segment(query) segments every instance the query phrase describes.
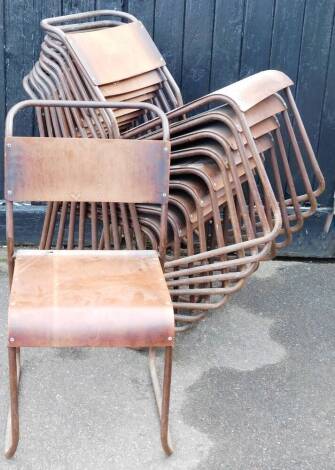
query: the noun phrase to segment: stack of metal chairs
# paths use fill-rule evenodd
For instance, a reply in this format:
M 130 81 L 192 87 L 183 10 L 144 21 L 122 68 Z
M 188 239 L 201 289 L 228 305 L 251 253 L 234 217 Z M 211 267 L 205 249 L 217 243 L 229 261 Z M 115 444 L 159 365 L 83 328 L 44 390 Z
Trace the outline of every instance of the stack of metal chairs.
M 182 331 L 203 318 L 207 312 L 223 305 L 233 293 L 237 292 L 262 261 L 276 255 L 277 251 L 291 242 L 293 234 L 303 228 L 304 219 L 315 213 L 318 195 L 324 190 L 324 180 L 290 89 L 293 83 L 284 73 L 272 70 L 261 72 L 186 104 L 160 53 L 142 23 L 132 16 L 122 12 L 103 10 L 43 20 L 41 25 L 45 33 L 39 60 L 24 80 L 24 87 L 30 98 L 60 100 L 129 102 L 131 107 L 113 110 L 98 108 L 37 108 L 38 129 L 41 136 L 126 139 L 157 139 L 162 137 L 161 125 L 150 109 L 135 108 L 133 103 L 150 103 L 164 111 L 169 119 L 172 149 L 168 201 L 168 235 L 166 250 L 165 274 L 174 306 L 177 329 Z M 47 205 L 40 245 L 41 249 L 82 248 L 89 246 L 95 249 L 156 249 L 159 244 L 160 208 L 154 205 L 102 203 L 56 201 Z

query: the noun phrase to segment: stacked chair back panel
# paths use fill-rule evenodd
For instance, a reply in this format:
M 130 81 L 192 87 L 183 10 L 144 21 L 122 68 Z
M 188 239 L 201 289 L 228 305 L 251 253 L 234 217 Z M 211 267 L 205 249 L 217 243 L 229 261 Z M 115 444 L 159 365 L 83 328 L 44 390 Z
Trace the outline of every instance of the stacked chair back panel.
M 132 77 L 141 76 L 158 69 L 165 65 L 163 58 L 142 23 L 136 21 L 131 23 L 121 25 L 117 27 L 99 29 L 91 31 L 66 33 L 66 37 L 78 61 L 87 72 L 88 76 L 93 82 L 97 86 L 107 85 L 126 80 Z M 99 49 L 99 55 L 95 52 Z

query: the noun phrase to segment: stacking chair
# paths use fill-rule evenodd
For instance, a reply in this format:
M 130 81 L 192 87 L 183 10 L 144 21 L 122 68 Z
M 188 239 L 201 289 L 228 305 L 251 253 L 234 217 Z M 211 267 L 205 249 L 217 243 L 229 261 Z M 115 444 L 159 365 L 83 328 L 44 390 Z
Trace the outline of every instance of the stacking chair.
M 125 104 L 115 102 L 49 101 L 28 100 L 17 104 L 8 113 L 6 123 L 5 156 L 5 191 L 7 211 L 7 237 L 10 290 L 8 321 L 8 340 L 10 395 L 10 408 L 6 437 L 6 458 L 12 457 L 16 450 L 19 438 L 18 394 L 20 371 L 20 351 L 22 347 L 122 347 L 149 348 L 150 371 L 160 416 L 162 447 L 168 455 L 172 452 L 168 430 L 169 404 L 173 347 L 175 332 L 173 307 L 162 269 L 166 251 L 167 205 L 168 197 L 170 148 L 168 123 L 164 113 L 152 105 L 144 103 L 126 103 L 130 108 L 150 110 L 162 119 L 163 138 L 155 141 L 146 140 L 46 137 L 25 137 L 13 136 L 13 121 L 18 111 L 29 106 L 52 110 L 59 108 L 105 109 L 109 107 L 124 109 Z M 17 201 L 63 201 L 93 204 L 97 202 L 152 203 L 160 207 L 160 234 L 158 252 L 150 250 L 53 250 L 15 250 L 13 204 Z M 162 398 L 155 364 L 155 348 L 165 348 L 164 380 Z M 91 225 L 91 232 L 97 232 L 95 221 Z M 107 226 L 101 228 L 104 237 Z

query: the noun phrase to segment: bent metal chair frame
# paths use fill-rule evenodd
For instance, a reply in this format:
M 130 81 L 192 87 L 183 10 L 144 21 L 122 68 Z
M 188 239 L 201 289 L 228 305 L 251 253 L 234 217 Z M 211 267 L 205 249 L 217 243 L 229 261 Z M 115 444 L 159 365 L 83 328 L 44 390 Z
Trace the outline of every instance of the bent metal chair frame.
M 33 250 L 15 254 L 13 203 L 20 201 L 74 200 L 79 201 L 119 201 L 123 199 L 127 203 L 155 203 L 161 205 L 160 239 L 159 247 L 160 263 L 164 264 L 166 237 L 170 150 L 168 122 L 163 112 L 154 106 L 146 103 L 134 103 L 38 100 L 27 100 L 12 107 L 6 118 L 5 170 L 6 223 L 9 279 L 11 294 L 16 281 L 15 262 L 33 256 L 41 259 L 55 255 L 60 263 L 70 256 L 85 257 L 90 251 L 74 250 L 67 251 Z M 166 301 L 162 309 L 166 319 L 161 321 L 161 331 L 154 320 L 154 327 L 145 316 L 148 330 L 138 331 L 129 321 L 129 316 L 124 320 L 119 315 L 110 330 L 118 329 L 117 322 L 123 321 L 119 334 L 109 339 L 91 339 L 83 327 L 72 337 L 73 327 L 67 323 L 59 328 L 47 323 L 48 319 L 31 334 L 31 322 L 23 326 L 18 324 L 18 317 L 9 324 L 8 338 L 10 402 L 6 434 L 6 458 L 12 457 L 16 451 L 19 439 L 18 393 L 20 373 L 20 347 L 82 347 L 86 346 L 149 347 L 149 368 L 160 419 L 161 446 L 168 455 L 172 453 L 168 424 L 172 361 L 172 351 L 175 333 L 172 306 L 162 271 L 161 280 Z M 26 107 L 60 108 L 112 108 L 130 107 L 148 109 L 160 117 L 164 135 L 161 142 L 147 141 L 142 148 L 140 142 L 132 140 L 98 139 L 74 139 L 13 136 L 13 122 L 17 113 Z M 162 393 L 155 364 L 155 351 L 157 347 L 165 347 L 165 361 Z M 98 156 L 105 161 L 101 171 L 96 171 L 96 147 L 103 149 Z M 97 252 L 93 250 L 93 256 L 109 256 L 111 250 Z M 143 170 L 145 174 L 140 185 L 134 184 L 136 178 Z M 137 256 L 135 251 L 122 251 L 122 257 Z M 10 300 L 9 315 L 16 308 L 12 296 Z M 60 151 L 54 159 L 55 148 L 64 149 L 64 155 Z M 88 185 L 80 187 L 80 181 L 90 181 Z M 60 166 L 64 169 L 63 178 L 59 178 Z M 145 257 L 149 253 L 142 250 L 139 255 Z M 112 177 L 117 184 L 110 184 Z M 43 326 L 47 331 L 43 337 Z M 126 163 L 122 164 L 122 155 Z M 32 323 L 36 322 L 33 316 Z

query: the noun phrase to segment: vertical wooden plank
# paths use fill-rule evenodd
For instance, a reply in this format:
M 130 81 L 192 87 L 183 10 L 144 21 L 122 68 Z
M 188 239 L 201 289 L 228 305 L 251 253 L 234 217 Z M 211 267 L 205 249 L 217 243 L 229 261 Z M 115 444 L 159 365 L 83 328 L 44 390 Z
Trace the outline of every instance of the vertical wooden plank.
M 49 0 L 47 3 L 42 0 L 37 0 L 34 2 L 26 2 L 22 0 L 6 0 L 1 2 L 0 12 L 4 27 L 0 30 L 0 43 L 6 47 L 1 47 L 0 56 L 0 98 L 1 106 L 0 117 L 3 121 L 5 112 L 13 105 L 21 100 L 28 99 L 22 85 L 22 79 L 32 68 L 39 55 L 41 39 L 43 35 L 40 26 L 40 20 L 44 17 L 49 17 L 57 15 L 61 13 L 61 0 Z M 32 135 L 34 132 L 34 118 L 32 110 L 26 110 L 19 114 L 16 120 L 16 133 L 24 135 Z M 1 131 L 1 140 L 3 135 L 3 131 Z M 5 45 L 3 42 L 5 37 Z
M 123 1 L 121 0 L 96 0 L 96 8 L 97 10 L 101 9 L 112 10 L 117 10 L 122 11 Z
M 318 7 L 317 9 L 314 0 L 307 0 L 306 7 L 302 39 L 301 52 L 297 84 L 296 87 L 296 100 L 314 149 L 316 149 L 321 118 L 323 99 L 323 93 L 325 86 L 329 51 L 334 11 L 334 0 L 318 0 Z
M 269 68 L 273 20 L 274 6 L 274 0 L 246 0 L 245 22 L 244 25 L 242 51 L 241 57 L 240 76 L 242 78 L 250 75 L 262 70 Z
M 274 18 L 275 0 L 246 0 L 245 5 L 244 19 L 242 43 L 240 59 L 240 79 L 269 68 L 271 51 L 272 31 Z M 273 179 L 272 168 L 269 159 L 265 163 L 265 168 L 271 182 Z
M 299 62 L 298 76 L 296 86 L 296 101 L 313 148 L 316 153 L 318 144 L 320 128 L 327 71 L 332 28 L 335 2 L 334 0 L 319 0 L 317 9 L 313 0 L 306 0 L 306 4 Z M 295 177 L 295 182 L 298 192 L 304 192 L 305 190 L 301 182 L 297 166 L 291 149 L 290 157 L 292 172 Z M 311 169 L 308 164 L 306 167 L 309 174 L 311 174 Z
M 212 91 L 239 80 L 239 75 L 240 57 L 241 51 L 245 1 L 243 0 L 218 0 L 216 3 L 214 24 L 213 45 L 211 72 L 211 80 L 210 87 Z
M 157 46 L 165 59 L 168 67 L 178 84 L 180 84 L 181 80 L 183 33 L 183 26 L 185 10 L 185 4 L 184 0 L 169 0 L 168 2 L 165 0 L 156 0 L 155 13 L 155 18 L 154 39 Z
M 210 73 L 212 45 L 212 36 L 214 17 L 214 8 L 215 4 L 214 0 L 186 0 L 185 21 L 182 79 L 182 89 L 184 101 L 187 102 L 192 99 L 202 96 L 208 93 L 210 88 Z
M 133 15 L 140 20 L 141 20 L 152 37 L 154 33 L 154 22 L 155 0 L 128 0 L 128 12 Z M 164 2 L 168 5 L 169 2 Z
M 5 46 L 4 23 L 4 3 L 0 1 L 0 122 L 4 124 L 5 116 L 5 107 L 6 103 L 5 98 L 5 57 L 4 50 Z M 0 135 L 1 161 L 0 162 L 0 198 L 3 198 L 3 166 L 4 168 L 3 161 L 3 125 L 1 126 Z
M 280 70 L 286 73 L 294 82 L 297 80 L 299 57 L 303 24 L 305 8 L 305 0 L 281 0 L 276 3 L 274 18 L 270 64 L 271 68 Z
M 62 14 L 65 15 L 93 10 L 94 10 L 96 5 L 95 0 L 63 0 Z
M 322 171 L 326 179 L 326 190 L 320 198 L 320 204 L 327 206 L 333 206 L 333 194 L 335 190 L 335 114 L 335 95 L 334 91 L 335 77 L 335 26 L 333 23 L 332 37 L 330 49 L 329 64 L 325 90 L 323 109 L 321 124 L 321 130 L 319 135 L 318 160 Z
M 41 1 L 41 5 L 40 14 L 41 19 L 59 16 L 62 14 L 62 0 L 48 0 L 48 2 L 45 2 Z M 44 36 L 44 32 L 40 27 L 41 34 Z
M 6 45 L 5 53 L 6 61 L 6 110 L 19 101 L 27 98 L 22 86 L 22 78 L 30 71 L 38 57 L 39 52 L 41 35 L 39 22 L 41 18 L 42 0 L 35 1 L 33 9 L 31 2 L 27 2 L 20 0 L 5 0 L 5 23 Z M 22 112 L 17 120 L 17 132 L 23 135 L 32 135 L 33 129 L 33 117 L 31 109 Z
M 303 24 L 305 11 L 305 0 L 282 0 L 276 2 L 274 16 L 270 65 L 271 68 L 280 70 L 285 72 L 295 83 L 297 79 Z M 286 177 L 282 168 L 280 166 L 282 181 L 285 187 Z M 283 135 L 285 144 L 288 141 L 286 132 L 284 130 Z M 288 152 L 289 152 L 289 145 L 285 145 Z M 296 92 L 293 87 L 293 92 Z M 272 168 L 271 173 L 272 176 Z

